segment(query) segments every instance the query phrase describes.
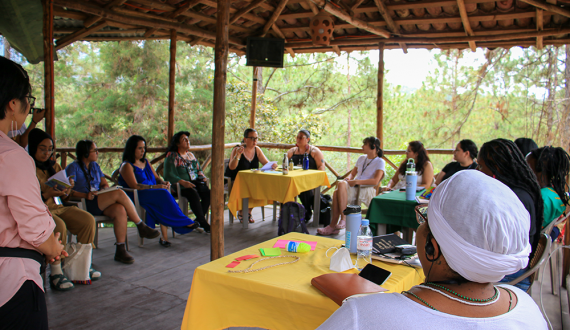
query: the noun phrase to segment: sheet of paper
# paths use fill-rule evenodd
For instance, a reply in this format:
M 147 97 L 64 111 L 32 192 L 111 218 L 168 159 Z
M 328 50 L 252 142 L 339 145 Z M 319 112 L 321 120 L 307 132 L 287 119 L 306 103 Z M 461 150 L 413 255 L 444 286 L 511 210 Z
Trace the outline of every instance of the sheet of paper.
M 274 244 L 273 248 L 286 248 L 287 243 L 291 241 L 287 240 L 284 240 L 280 239 Z M 317 242 L 315 241 L 292 241 L 295 242 L 301 242 L 309 244 L 311 247 L 311 251 L 314 251 L 317 245 Z
M 261 168 L 261 171 L 265 171 L 272 170 L 272 168 L 273 164 L 277 164 L 277 162 L 275 161 L 271 161 L 267 163 Z
M 246 256 L 242 256 L 235 259 L 235 260 L 240 261 L 256 258 L 260 257 L 256 255 L 244 255 Z
M 225 267 L 229 268 L 233 268 L 240 264 L 240 262 L 238 261 L 233 261 Z
M 281 255 L 281 250 L 278 248 L 261 248 L 260 251 L 263 256 L 277 256 Z

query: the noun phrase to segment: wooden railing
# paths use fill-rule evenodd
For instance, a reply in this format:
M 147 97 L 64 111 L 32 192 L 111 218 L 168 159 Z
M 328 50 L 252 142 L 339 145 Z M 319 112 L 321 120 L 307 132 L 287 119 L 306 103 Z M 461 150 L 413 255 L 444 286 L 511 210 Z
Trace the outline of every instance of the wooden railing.
M 335 146 L 316 146 L 322 151 L 326 151 L 344 153 L 351 153 L 362 154 L 362 148 Z M 68 157 L 75 160 L 75 148 L 57 148 L 58 155 L 61 159 L 61 163 L 62 169 L 66 167 Z M 288 150 L 296 145 L 291 144 L 284 144 L 263 142 L 259 142 L 257 145 L 262 148 Z M 166 157 L 166 147 L 148 148 L 146 153 L 161 153 L 158 157 L 153 158 L 150 162 L 153 165 L 158 163 Z M 349 171 L 342 175 L 327 162 L 325 162 L 325 166 L 329 169 L 336 179 L 325 192 L 334 187 L 338 181 L 343 179 L 351 172 Z M 401 155 L 405 152 L 402 150 L 384 150 L 384 155 L 383 159 L 393 168 L 397 170 L 398 166 L 385 156 L 392 155 Z M 453 155 L 453 149 L 428 149 L 428 153 L 434 155 Z M 206 151 L 212 149 L 212 145 L 194 145 L 189 147 L 191 152 Z M 124 148 L 109 147 L 111 148 L 98 148 L 99 153 L 122 153 Z M 202 168 L 205 169 L 210 165 L 211 159 L 211 152 L 202 163 Z M 230 149 L 241 143 L 235 142 L 233 143 L 228 143 L 224 145 L 224 149 Z M 110 180 L 111 179 L 108 175 L 104 175 Z

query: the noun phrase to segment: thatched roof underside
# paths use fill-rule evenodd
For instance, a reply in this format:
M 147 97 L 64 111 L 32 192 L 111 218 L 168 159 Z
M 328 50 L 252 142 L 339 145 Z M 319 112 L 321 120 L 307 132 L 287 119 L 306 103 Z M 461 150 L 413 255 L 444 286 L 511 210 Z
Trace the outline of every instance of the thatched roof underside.
M 292 55 L 299 53 L 334 52 L 377 49 L 382 42 L 385 49 L 432 48 L 449 49 L 511 47 L 516 46 L 541 48 L 545 45 L 562 45 L 570 42 L 570 7 L 570 0 L 548 0 L 509 0 L 505 1 L 471 0 L 409 1 L 397 0 L 279 0 L 232 0 L 230 17 L 229 40 L 230 51 L 243 56 L 246 48 L 246 36 L 265 36 L 285 39 L 286 51 Z M 170 39 L 170 30 L 177 30 L 177 39 L 195 45 L 215 46 L 217 2 L 210 0 L 54 0 L 54 35 L 56 39 L 56 48 L 60 49 L 77 40 L 104 41 Z M 309 21 L 323 8 L 335 21 L 335 28 L 330 46 L 314 46 L 311 40 Z

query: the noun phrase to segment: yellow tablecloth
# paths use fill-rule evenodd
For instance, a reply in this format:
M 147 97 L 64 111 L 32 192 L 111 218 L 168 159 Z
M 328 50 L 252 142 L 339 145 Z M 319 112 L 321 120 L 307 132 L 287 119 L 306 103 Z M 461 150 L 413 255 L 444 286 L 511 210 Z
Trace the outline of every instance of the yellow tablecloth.
M 181 329 L 223 329 L 229 327 L 259 327 L 269 329 L 314 329 L 324 322 L 339 306 L 310 284 L 312 278 L 327 273 L 333 273 L 329 268 L 330 259 L 324 255 L 331 246 L 339 247 L 344 242 L 334 239 L 297 233 L 289 233 L 200 266 L 195 271 Z M 315 251 L 299 254 L 282 251 L 282 255 L 295 255 L 301 258 L 298 262 L 251 273 L 228 273 L 229 268 L 224 267 L 238 257 L 253 254 L 260 255 L 259 248 L 273 247 L 278 239 L 313 241 L 318 241 Z M 400 292 L 420 283 L 424 280 L 423 270 L 400 265 L 389 264 L 374 260 L 374 264 L 392 272 L 392 276 L 382 286 L 393 292 Z M 260 262 L 253 267 L 257 268 L 292 260 L 292 258 L 278 258 Z M 259 258 L 243 261 L 234 270 L 244 270 Z M 355 269 L 346 272 L 358 273 Z
M 294 201 L 296 196 L 303 192 L 322 186 L 330 186 L 327 175 L 325 171 L 311 170 L 298 170 L 290 171 L 288 175 L 273 173 L 266 173 L 259 171 L 246 170 L 238 172 L 228 201 L 228 208 L 235 216 L 238 210 L 242 210 L 242 198 L 249 198 L 249 208 L 270 204 L 276 201 L 283 203 Z

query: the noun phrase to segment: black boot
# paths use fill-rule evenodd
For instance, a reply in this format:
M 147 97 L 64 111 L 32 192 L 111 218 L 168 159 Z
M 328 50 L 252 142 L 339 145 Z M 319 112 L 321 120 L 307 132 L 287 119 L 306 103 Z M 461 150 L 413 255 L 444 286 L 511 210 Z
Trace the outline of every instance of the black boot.
M 152 239 L 156 238 L 160 236 L 160 232 L 147 226 L 142 220 L 137 226 L 138 232 L 140 237 L 143 238 Z
M 127 264 L 131 264 L 135 261 L 133 257 L 127 253 L 125 244 L 115 244 L 116 246 L 116 252 L 114 258 L 115 261 L 118 261 Z

